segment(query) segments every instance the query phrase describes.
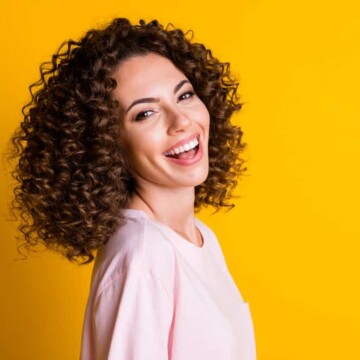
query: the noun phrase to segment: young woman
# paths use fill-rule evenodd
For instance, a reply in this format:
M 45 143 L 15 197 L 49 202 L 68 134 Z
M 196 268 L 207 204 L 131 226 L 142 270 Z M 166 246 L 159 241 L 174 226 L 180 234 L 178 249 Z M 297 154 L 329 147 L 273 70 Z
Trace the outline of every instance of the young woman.
M 254 360 L 256 356 L 252 322 L 248 305 L 243 300 L 229 272 L 217 239 L 212 231 L 193 214 L 203 206 L 231 207 L 228 201 L 242 171 L 243 160 L 238 157 L 246 144 L 241 143 L 242 130 L 230 123 L 230 116 L 241 107 L 236 95 L 237 82 L 230 77 L 229 64 L 218 61 L 202 44 L 194 43 L 179 29 L 165 28 L 156 21 L 134 25 L 121 17 L 102 30 L 91 30 L 79 42 L 69 41 L 41 69 L 41 81 L 31 86 L 32 102 L 24 108 L 25 119 L 13 139 L 15 154 L 20 158 L 15 174 L 19 184 L 15 191 L 14 207 L 20 209 L 23 221 L 20 227 L 27 248 L 40 241 L 50 248 L 60 252 L 72 261 L 92 262 L 96 256 L 83 329 L 81 359 L 154 360 Z

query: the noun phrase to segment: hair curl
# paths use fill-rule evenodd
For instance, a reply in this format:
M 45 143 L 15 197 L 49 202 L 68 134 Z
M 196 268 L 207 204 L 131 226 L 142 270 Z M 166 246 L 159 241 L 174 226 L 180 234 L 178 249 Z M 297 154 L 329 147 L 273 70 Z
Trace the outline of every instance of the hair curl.
M 231 208 L 235 205 L 227 203 L 237 183 L 237 178 L 247 168 L 242 168 L 243 160 L 238 156 L 247 144 L 241 143 L 242 129 L 229 123 L 231 115 L 242 108 L 236 93 L 238 84 L 230 73 L 229 64 L 218 61 L 204 45 L 191 42 L 192 37 L 169 24 L 166 29 L 155 20 L 147 24 L 142 19 L 139 25 L 132 25 L 126 18 L 116 18 L 103 30 L 89 30 L 80 41 L 69 40 L 61 46 L 50 62 L 43 63 L 40 67 L 41 79 L 30 86 L 31 102 L 23 107 L 24 119 L 11 138 L 12 156 L 19 160 L 12 174 L 17 182 L 12 203 L 12 209 L 20 212 L 22 221 L 18 227 L 25 240 L 24 245 L 27 249 L 40 242 L 48 248 L 58 251 L 71 261 L 86 263 L 93 261 L 95 250 L 106 243 L 117 227 L 122 225 L 124 219 L 120 210 L 126 208 L 134 185 L 125 170 L 126 156 L 120 149 L 119 104 L 111 97 L 117 83 L 110 75 L 118 64 L 131 56 L 152 53 L 156 53 L 168 58 L 183 72 L 193 85 L 195 91 L 206 106 L 210 114 L 209 153 L 209 174 L 206 181 L 195 188 L 195 211 L 199 210 L 201 206 L 226 207 Z

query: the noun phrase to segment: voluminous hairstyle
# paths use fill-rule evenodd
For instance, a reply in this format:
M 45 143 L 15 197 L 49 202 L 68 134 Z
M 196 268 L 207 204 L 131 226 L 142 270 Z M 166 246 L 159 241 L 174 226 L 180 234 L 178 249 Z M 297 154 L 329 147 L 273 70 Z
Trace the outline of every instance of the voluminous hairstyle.
M 96 250 L 107 242 L 109 238 L 124 220 L 121 210 L 126 208 L 135 185 L 126 167 L 126 153 L 122 151 L 120 139 L 120 115 L 119 104 L 112 95 L 117 83 L 111 74 L 119 63 L 133 56 L 155 53 L 170 59 L 175 66 L 182 71 L 192 84 L 196 93 L 206 106 L 210 114 L 209 153 L 209 174 L 206 181 L 195 188 L 195 211 L 208 204 L 218 209 L 222 207 L 231 208 L 235 205 L 227 203 L 237 183 L 238 176 L 244 171 L 239 155 L 246 145 L 241 142 L 242 134 L 241 128 L 230 123 L 230 116 L 241 108 L 236 91 L 238 84 L 230 73 L 229 64 L 218 61 L 204 45 L 192 42 L 192 31 L 185 33 L 169 24 L 166 29 L 155 20 L 149 23 L 141 20 L 139 25 L 133 25 L 125 18 L 116 18 L 104 30 L 92 29 L 79 41 L 69 40 L 61 46 L 50 62 L 43 63 L 40 67 L 41 79 L 30 86 L 31 102 L 23 107 L 24 120 L 11 138 L 11 157 L 19 159 L 12 176 L 17 180 L 11 209 L 21 212 L 19 230 L 26 241 L 22 244 L 27 249 L 39 243 L 59 252 L 70 260 L 84 264 L 92 261 Z

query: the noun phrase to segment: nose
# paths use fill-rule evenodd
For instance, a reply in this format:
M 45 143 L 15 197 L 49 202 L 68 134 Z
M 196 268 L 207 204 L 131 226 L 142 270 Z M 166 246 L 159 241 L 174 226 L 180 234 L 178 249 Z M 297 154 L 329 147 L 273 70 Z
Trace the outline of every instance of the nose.
M 186 113 L 175 107 L 172 108 L 167 110 L 168 128 L 168 133 L 171 135 L 175 134 L 179 132 L 184 132 L 190 127 L 192 122 L 190 116 Z

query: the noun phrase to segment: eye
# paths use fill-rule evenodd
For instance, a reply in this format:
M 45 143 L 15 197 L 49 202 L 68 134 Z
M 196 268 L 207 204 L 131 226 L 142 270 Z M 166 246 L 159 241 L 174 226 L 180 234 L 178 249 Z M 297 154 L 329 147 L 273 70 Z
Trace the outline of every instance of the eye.
M 152 115 L 152 113 L 155 113 L 155 111 L 151 110 L 145 110 L 147 111 L 143 111 L 137 114 L 135 118 L 136 121 L 139 121 L 143 120 L 148 117 Z
M 188 91 L 186 92 L 181 95 L 180 94 L 179 100 L 182 101 L 180 100 L 185 100 L 190 98 L 194 96 L 196 94 L 192 91 Z

